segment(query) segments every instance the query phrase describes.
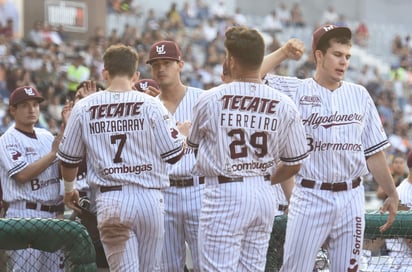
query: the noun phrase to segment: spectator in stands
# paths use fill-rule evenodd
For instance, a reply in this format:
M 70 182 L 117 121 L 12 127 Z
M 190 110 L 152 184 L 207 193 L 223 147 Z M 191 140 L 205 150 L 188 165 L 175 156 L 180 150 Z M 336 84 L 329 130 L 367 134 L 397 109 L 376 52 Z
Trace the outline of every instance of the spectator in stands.
M 306 24 L 301 8 L 300 4 L 298 3 L 294 3 L 291 9 L 291 25 L 295 27 L 304 27 Z
M 356 44 L 362 47 L 366 47 L 368 45 L 369 35 L 369 31 L 367 26 L 365 22 L 360 22 L 354 32 L 355 32 L 354 40 L 355 44 Z
M 228 18 L 227 10 L 226 8 L 225 1 L 221 0 L 216 1 L 216 2 L 215 3 L 211 5 L 210 12 L 210 18 L 212 18 L 218 21 L 218 22 L 226 19 L 227 18 Z
M 169 25 L 169 29 L 175 32 L 182 28 L 183 26 L 183 24 L 181 16 L 177 8 L 177 4 L 174 2 L 172 2 L 170 7 L 168 11 L 166 13 L 166 17 L 168 20 Z
M 235 9 L 235 13 L 233 19 L 235 24 L 238 25 L 242 25 L 246 26 L 248 23 L 247 24 L 247 19 L 246 17 L 242 12 L 239 6 Z
M 391 173 L 394 182 L 396 187 L 408 176 L 408 171 L 406 167 L 406 165 L 405 154 L 409 154 L 406 152 L 407 153 L 400 152 L 398 152 L 391 156 L 392 157 L 389 166 Z M 384 200 L 386 199 L 387 195 L 385 194 L 380 186 L 379 187 L 378 185 L 376 194 L 379 199 Z
M 323 13 L 320 23 L 323 24 L 334 24 L 338 21 L 339 17 L 339 15 L 336 11 L 334 6 L 330 5 L 328 7 Z
M 343 14 L 339 14 L 339 17 L 335 24 L 335 25 L 339 26 L 348 27 L 348 22 L 347 24 L 346 16 Z
M 288 27 L 290 25 L 291 21 L 291 15 L 290 10 L 288 10 L 286 3 L 283 1 L 282 1 L 278 4 L 278 8 L 276 9 L 277 15 L 279 19 L 284 27 Z
M 182 10 L 180 12 L 181 19 L 184 26 L 189 28 L 191 29 L 197 27 L 199 24 L 200 23 L 199 18 L 196 17 L 196 15 L 188 2 L 184 2 Z
M 391 49 L 393 54 L 400 57 L 406 56 L 409 54 L 409 50 L 408 48 L 402 39 L 401 35 L 397 34 L 393 37 Z
M 273 10 L 263 18 L 262 29 L 267 32 L 271 34 L 273 37 L 277 32 L 281 32 L 283 28 L 283 26 L 282 22 L 277 16 L 277 14 L 275 10 Z
M 67 77 L 69 81 L 68 84 L 68 90 L 69 100 L 73 100 L 75 95 L 78 84 L 83 81 L 88 80 L 90 77 L 90 69 L 86 66 L 83 65 L 83 57 L 79 54 L 74 57 L 72 62 L 69 66 L 67 70 Z
M 10 24 L 9 20 L 11 20 L 12 30 L 12 36 L 17 37 L 15 38 L 20 38 L 19 27 L 20 29 L 19 20 L 19 15 L 18 10 L 15 4 L 15 1 L 9 0 L 0 0 L 0 24 L 3 26 Z

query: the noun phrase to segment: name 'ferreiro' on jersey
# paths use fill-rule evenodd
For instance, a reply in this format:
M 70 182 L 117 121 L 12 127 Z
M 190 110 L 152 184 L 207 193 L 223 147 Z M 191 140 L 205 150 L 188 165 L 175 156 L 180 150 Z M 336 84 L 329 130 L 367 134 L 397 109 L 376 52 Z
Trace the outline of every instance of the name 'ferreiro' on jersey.
M 277 118 L 273 117 L 276 112 L 276 107 L 280 101 L 271 99 L 258 97 L 237 95 L 224 95 L 221 100 L 222 102 L 222 110 L 227 112 L 222 112 L 220 126 L 225 127 L 239 127 L 269 131 L 276 131 L 277 127 Z M 239 113 L 234 113 L 229 111 L 236 111 Z M 272 116 L 270 118 L 266 115 Z
M 90 134 L 95 134 L 111 132 L 119 132 L 132 131 L 143 130 L 144 119 L 123 119 L 121 118 L 137 116 L 140 114 L 140 109 L 144 102 L 126 102 L 124 103 L 115 103 L 98 105 L 94 105 L 90 107 L 88 111 L 90 114 L 90 121 L 89 126 Z M 108 118 L 113 120 L 98 120 L 96 119 Z

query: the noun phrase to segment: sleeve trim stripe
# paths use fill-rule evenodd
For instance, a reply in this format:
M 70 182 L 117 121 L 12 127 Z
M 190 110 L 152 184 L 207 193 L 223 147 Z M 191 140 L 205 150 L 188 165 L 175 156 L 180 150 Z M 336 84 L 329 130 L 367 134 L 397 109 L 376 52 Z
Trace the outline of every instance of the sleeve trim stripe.
M 179 147 L 172 150 L 168 152 L 161 154 L 161 157 L 164 159 L 169 159 L 170 157 L 174 157 L 178 155 L 180 155 L 181 152 L 183 148 L 183 146 L 179 146 Z
M 292 158 L 279 158 L 283 161 L 286 162 L 291 163 L 295 162 L 300 161 L 308 157 L 309 155 L 308 151 L 307 153 L 304 154 L 300 156 Z
M 365 156 L 367 154 L 373 153 L 373 152 L 378 150 L 389 144 L 389 142 L 390 141 L 386 140 L 382 142 L 365 150 L 364 152 Z
M 82 161 L 83 157 L 80 157 L 70 156 L 61 152 L 62 151 L 58 151 L 58 156 L 61 160 L 71 164 L 76 164 Z

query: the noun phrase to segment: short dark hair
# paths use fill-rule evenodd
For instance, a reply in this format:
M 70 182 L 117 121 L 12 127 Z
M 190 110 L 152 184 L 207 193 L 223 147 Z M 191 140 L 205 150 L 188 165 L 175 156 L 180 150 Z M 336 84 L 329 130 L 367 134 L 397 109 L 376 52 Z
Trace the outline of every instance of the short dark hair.
M 104 63 L 104 69 L 108 72 L 111 77 L 118 76 L 127 76 L 131 78 L 133 77 L 137 70 L 139 57 L 135 49 L 130 46 L 127 46 L 123 44 L 115 44 L 117 45 L 112 45 L 107 48 L 105 52 L 103 57 Z
M 240 64 L 244 66 L 248 66 L 252 69 L 256 69 L 259 68 L 263 60 L 265 52 L 265 44 L 263 38 L 257 30 L 253 29 L 243 26 L 235 26 L 228 29 L 225 34 L 225 40 L 224 44 L 227 50 L 229 55 L 235 58 Z

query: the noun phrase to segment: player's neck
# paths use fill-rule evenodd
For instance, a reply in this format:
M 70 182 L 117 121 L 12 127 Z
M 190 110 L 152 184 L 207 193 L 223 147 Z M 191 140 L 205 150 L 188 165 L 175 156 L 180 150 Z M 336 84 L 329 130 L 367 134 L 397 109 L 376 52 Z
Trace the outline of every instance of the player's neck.
M 325 79 L 324 79 L 316 74 L 315 75 L 313 78 L 316 83 L 325 88 L 331 91 L 333 91 L 339 88 L 342 84 L 342 83 L 340 80 L 339 82 L 333 81 L 329 81 Z
M 118 92 L 124 92 L 132 90 L 132 84 L 131 80 L 126 80 L 125 78 L 119 77 L 121 78 L 116 77 L 112 79 L 108 82 L 107 91 Z
M 160 92 L 161 90 L 160 97 L 159 97 L 161 101 L 166 101 L 170 103 L 178 104 L 182 100 L 185 95 L 187 90 L 187 86 L 186 86 L 181 83 L 180 84 L 171 86 L 160 86 Z
M 246 82 L 261 83 L 262 81 L 260 77 L 259 73 L 238 73 L 233 76 L 233 81 L 242 82 Z

